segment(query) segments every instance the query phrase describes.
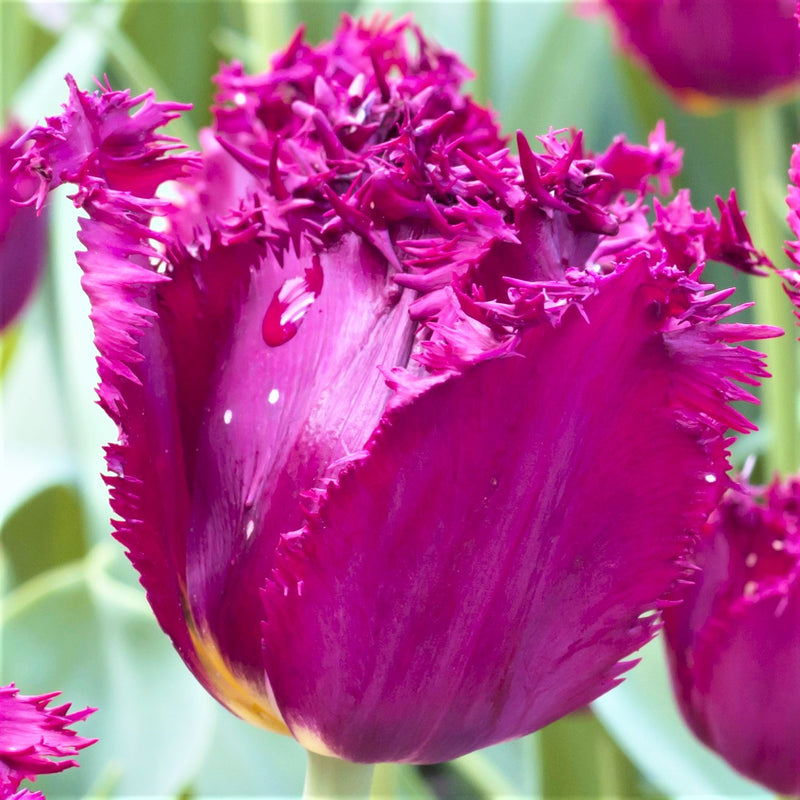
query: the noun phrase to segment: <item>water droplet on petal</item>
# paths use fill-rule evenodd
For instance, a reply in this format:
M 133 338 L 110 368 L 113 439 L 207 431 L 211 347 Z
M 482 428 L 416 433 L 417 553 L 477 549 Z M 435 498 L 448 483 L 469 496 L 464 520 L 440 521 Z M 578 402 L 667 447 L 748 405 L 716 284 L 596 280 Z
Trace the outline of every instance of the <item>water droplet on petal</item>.
M 705 481 L 709 484 L 713 484 L 717 482 L 717 477 L 713 474 L 710 473 L 705 475 Z
M 231 409 L 227 409 L 224 413 L 223 418 L 224 423 L 227 425 L 231 423 L 233 414 Z
M 754 567 L 758 560 L 758 555 L 754 552 L 750 552 L 745 559 L 745 563 L 748 568 Z
M 275 388 L 270 390 L 267 400 L 269 404 L 273 405 L 276 404 L 280 396 L 279 390 Z
M 757 582 L 753 581 L 748 581 L 743 588 L 743 595 L 746 597 L 750 597 L 754 596 L 757 592 L 758 586 Z
M 247 522 L 245 533 L 247 539 L 250 539 L 254 531 L 255 527 L 255 523 L 252 519 Z
M 778 539 L 772 540 L 772 547 L 774 550 L 779 552 L 785 549 L 785 541 Z
M 303 277 L 288 278 L 274 295 L 266 311 L 262 325 L 262 333 L 265 343 L 272 347 L 280 346 L 293 338 L 308 311 L 321 292 L 323 283 L 323 274 L 319 258 L 316 254 L 312 257 L 312 266 L 305 270 Z

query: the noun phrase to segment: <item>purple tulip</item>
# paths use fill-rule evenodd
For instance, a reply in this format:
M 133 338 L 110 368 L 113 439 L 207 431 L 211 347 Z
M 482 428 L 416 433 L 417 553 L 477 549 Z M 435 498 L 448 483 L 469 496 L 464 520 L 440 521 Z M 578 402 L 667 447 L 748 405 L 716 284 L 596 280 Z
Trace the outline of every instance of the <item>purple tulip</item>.
M 795 478 L 782 483 L 777 481 L 765 489 L 750 487 L 729 490 L 710 522 L 708 531 L 699 544 L 696 557 L 700 571 L 693 585 L 685 587 L 683 602 L 664 611 L 666 638 L 675 691 L 683 716 L 698 738 L 728 761 L 737 770 L 777 792 L 792 795 L 800 793 L 800 480 Z
M 35 780 L 38 775 L 56 773 L 78 765 L 74 759 L 56 761 L 52 759 L 75 756 L 82 749 L 94 743 L 97 739 L 87 739 L 76 734 L 70 726 L 87 718 L 95 709 L 90 708 L 69 713 L 70 705 L 66 704 L 56 707 L 47 707 L 51 700 L 58 696 L 59 692 L 38 696 L 20 696 L 14 684 L 0 687 L 0 798 L 26 798 L 30 800 L 41 795 L 25 789 L 17 791 L 22 780 Z
M 467 69 L 407 21 L 369 23 L 345 20 L 333 41 L 312 49 L 298 34 L 265 75 L 247 76 L 237 64 L 221 70 L 214 130 L 202 133 L 202 155 L 170 153 L 176 142 L 154 132 L 182 108 L 110 89 L 88 95 L 73 85 L 64 113 L 32 131 L 23 165 L 41 179 L 40 206 L 49 188 L 70 181 L 88 218 L 81 223 L 83 283 L 92 301 L 103 405 L 120 427 L 120 441 L 107 452 L 118 537 L 130 552 L 157 618 L 194 674 L 219 701 L 248 721 L 293 735 L 311 750 L 356 761 L 436 762 L 538 729 L 615 686 L 658 625 L 657 612 L 684 575 L 692 540 L 726 485 L 728 430 L 753 427 L 730 403 L 750 396 L 732 381 L 752 383 L 765 374 L 759 354 L 732 343 L 774 334 L 774 329 L 725 322 L 729 294 L 699 282 L 707 258 L 753 272 L 766 261 L 753 250 L 733 196 L 715 217 L 692 209 L 686 192 L 649 214 L 643 198 L 680 169 L 680 155 L 658 129 L 646 147 L 619 140 L 596 158 L 584 150 L 581 135 L 547 134 L 536 154 L 520 133 L 518 158 L 510 154 L 492 116 L 459 91 Z M 155 195 L 169 181 L 172 201 Z
M 0 131 L 0 331 L 9 326 L 17 317 L 28 301 L 40 278 L 44 265 L 46 249 L 46 229 L 43 218 L 37 216 L 34 208 L 18 205 L 35 185 L 30 178 L 19 180 L 11 173 L 15 158 L 11 148 L 24 130 L 12 122 L 4 131 Z
M 623 48 L 641 60 L 678 96 L 690 101 L 698 95 L 729 100 L 755 99 L 773 90 L 797 83 L 799 77 L 800 35 L 796 18 L 797 0 L 605 0 L 620 34 Z

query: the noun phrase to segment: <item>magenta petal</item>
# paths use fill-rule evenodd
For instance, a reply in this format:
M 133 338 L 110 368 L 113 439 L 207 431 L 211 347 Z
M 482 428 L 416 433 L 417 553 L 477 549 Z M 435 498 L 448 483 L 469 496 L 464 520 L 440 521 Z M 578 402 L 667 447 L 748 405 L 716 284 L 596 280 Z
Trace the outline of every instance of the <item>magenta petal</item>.
M 260 626 L 263 615 L 259 592 L 274 566 L 274 552 L 280 536 L 303 526 L 305 511 L 344 465 L 358 457 L 391 395 L 378 365 L 406 364 L 416 328 L 408 316 L 409 292 L 397 290 L 387 279 L 387 264 L 372 247 L 353 234 L 345 234 L 337 247 L 317 255 L 304 243 L 299 254 L 285 253 L 282 268 L 269 255 L 253 273 L 248 293 L 219 358 L 225 366 L 214 375 L 200 423 L 191 521 L 187 541 L 187 577 L 192 613 L 203 635 L 214 641 L 232 669 L 258 687 L 263 687 Z M 262 337 L 262 320 L 272 301 L 287 283 L 295 286 L 315 270 L 324 276 L 295 335 L 279 346 L 270 346 Z
M 587 703 L 614 685 L 629 664 L 619 662 L 652 637 L 656 618 L 649 616 L 682 573 L 681 559 L 706 510 L 718 495 L 717 476 L 723 466 L 721 439 L 703 424 L 703 412 L 687 408 L 677 375 L 688 368 L 679 351 L 665 346 L 647 296 L 656 286 L 640 260 L 605 284 L 599 296 L 585 303 L 589 325 L 578 313 L 567 314 L 558 328 L 543 326 L 525 333 L 516 356 L 487 361 L 436 387 L 387 416 L 369 447 L 369 456 L 343 474 L 305 530 L 282 539 L 276 575 L 265 591 L 264 661 L 277 704 L 294 735 L 306 746 L 356 761 L 438 762 L 534 730 Z M 713 370 L 714 350 L 708 343 L 699 354 Z
M 132 99 L 127 92 L 82 93 L 69 77 L 70 99 L 61 116 L 47 119 L 49 124 L 32 129 L 26 136 L 35 143 L 19 160 L 25 173 L 41 181 L 38 204 L 43 204 L 47 189 L 70 181 L 78 185 L 73 201 L 84 209 L 89 219 L 81 219 L 79 239 L 86 249 L 76 255 L 84 274 L 82 285 L 90 299 L 98 358 L 100 404 L 119 427 L 119 441 L 106 450 L 112 506 L 120 519 L 114 522 L 119 537 L 140 574 L 156 617 L 194 673 L 207 685 L 187 627 L 185 593 L 185 533 L 188 521 L 188 489 L 182 463 L 185 457 L 177 408 L 176 378 L 171 363 L 163 357 L 169 346 L 164 324 L 157 318 L 159 286 L 170 280 L 153 266 L 162 262 L 163 238 L 150 227 L 154 216 L 163 215 L 170 204 L 152 197 L 161 181 L 187 175 L 196 164 L 192 157 L 168 154 L 176 145 L 156 132 L 181 106 L 153 102 L 151 94 Z
M 766 489 L 731 490 L 724 498 L 698 548 L 696 558 L 701 571 L 695 584 L 682 591 L 683 602 L 665 611 L 665 625 L 673 682 L 681 711 L 697 737 L 745 775 L 784 795 L 800 794 L 800 529 L 798 525 L 800 481 L 793 479 L 783 484 L 776 482 Z
M 89 708 L 71 713 L 69 703 L 54 707 L 48 707 L 51 700 L 58 696 L 59 692 L 38 696 L 25 696 L 19 695 L 14 683 L 0 688 L 0 797 L 7 797 L 16 791 L 22 780 L 35 780 L 37 775 L 55 773 L 78 765 L 72 756 L 76 756 L 80 750 L 94 743 L 97 739 L 89 739 L 77 735 L 71 726 L 85 719 L 96 710 Z

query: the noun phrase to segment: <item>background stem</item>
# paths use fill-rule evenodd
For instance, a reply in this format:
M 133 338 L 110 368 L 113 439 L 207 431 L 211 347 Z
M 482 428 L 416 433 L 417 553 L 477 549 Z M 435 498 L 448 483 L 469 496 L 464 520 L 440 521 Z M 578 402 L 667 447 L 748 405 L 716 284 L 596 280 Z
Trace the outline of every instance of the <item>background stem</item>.
M 354 800 L 365 800 L 369 797 L 373 777 L 374 765 L 368 764 L 358 764 L 320 755 L 309 751 L 308 755 L 306 776 L 303 795 L 303 800 L 329 800 L 333 798 L 346 798 Z
M 786 212 L 783 201 L 787 180 L 789 148 L 781 146 L 784 140 L 778 106 L 762 103 L 743 106 L 737 110 L 736 117 L 741 205 L 747 212 L 747 223 L 756 247 L 764 250 L 779 270 L 788 266 L 782 246 L 788 232 L 783 222 Z M 759 342 L 759 348 L 767 354 L 767 364 L 772 377 L 764 383 L 762 391 L 762 419 L 769 438 L 769 446 L 763 457 L 764 477 L 768 481 L 776 470 L 786 475 L 795 472 L 800 464 L 800 433 L 797 420 L 798 356 L 796 323 L 791 304 L 784 292 L 780 278 L 771 273 L 767 278 L 753 277 L 751 284 L 755 301 L 754 314 L 756 322 L 780 326 L 786 333 L 784 337 Z

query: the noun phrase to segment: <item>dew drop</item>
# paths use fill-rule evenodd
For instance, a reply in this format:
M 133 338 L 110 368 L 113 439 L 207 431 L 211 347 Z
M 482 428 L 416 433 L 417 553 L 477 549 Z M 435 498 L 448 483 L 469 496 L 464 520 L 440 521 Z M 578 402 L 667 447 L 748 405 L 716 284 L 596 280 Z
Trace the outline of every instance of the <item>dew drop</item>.
M 745 559 L 745 563 L 748 568 L 754 567 L 758 560 L 758 555 L 754 552 L 750 552 Z
M 273 405 L 276 404 L 280 396 L 279 390 L 275 388 L 270 390 L 267 400 L 269 404 Z
M 248 540 L 250 539 L 254 531 L 255 527 L 255 523 L 252 519 L 247 522 L 245 533 Z
M 709 484 L 713 484 L 717 482 L 717 477 L 713 474 L 708 473 L 704 477 L 705 481 Z
M 753 581 L 748 581 L 743 588 L 743 595 L 746 597 L 752 597 L 756 593 L 758 586 L 757 582 Z
M 286 343 L 294 337 L 304 317 L 321 292 L 323 283 L 323 274 L 319 258 L 314 254 L 311 267 L 305 270 L 304 276 L 287 279 L 273 296 L 263 319 L 262 334 L 267 346 L 276 347 Z
M 779 552 L 785 550 L 785 541 L 778 539 L 772 540 L 772 549 Z
M 234 103 L 238 106 L 244 106 L 246 102 L 246 95 L 240 91 L 235 93 L 234 98 Z
M 224 413 L 223 418 L 224 424 L 228 425 L 231 423 L 233 414 L 231 409 L 227 409 Z

